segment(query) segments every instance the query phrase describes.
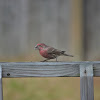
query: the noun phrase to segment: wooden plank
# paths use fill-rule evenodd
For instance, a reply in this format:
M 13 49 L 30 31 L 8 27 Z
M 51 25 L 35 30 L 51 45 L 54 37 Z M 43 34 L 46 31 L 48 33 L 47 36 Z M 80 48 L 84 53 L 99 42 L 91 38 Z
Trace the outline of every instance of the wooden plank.
M 84 66 L 80 65 L 80 89 L 81 95 L 80 93 L 81 97 L 81 100 L 87 100 L 87 85 L 86 78 L 86 74 L 84 74 L 84 72 L 86 69 Z
M 10 64 L 2 65 L 3 67 L 2 66 L 3 70 L 3 77 L 60 77 L 71 76 L 76 77 L 74 76 L 79 76 L 79 69 L 77 64 L 73 64 L 59 63 L 21 63 L 13 64 L 14 63 Z
M 3 100 L 3 90 L 2 87 L 3 89 L 2 82 L 2 68 L 0 64 L 0 100 Z
M 91 64 L 85 64 L 83 65 L 84 64 L 80 65 L 80 86 L 81 96 L 81 100 L 94 100 L 94 94 L 93 81 L 93 65 Z
M 100 77 L 100 63 L 95 63 L 93 64 L 94 68 L 93 66 L 94 73 L 94 76 L 99 77 Z
M 86 65 L 87 64 L 93 64 L 93 68 L 94 76 L 99 77 L 100 75 L 100 61 L 91 62 L 87 61 L 85 62 L 19 62 L 15 63 L 17 62 L 4 63 L 0 63 L 1 66 L 2 64 L 3 75 L 4 79 L 6 77 L 10 77 L 8 78 L 13 77 L 79 77 L 80 75 L 80 67 L 79 69 L 80 64 Z

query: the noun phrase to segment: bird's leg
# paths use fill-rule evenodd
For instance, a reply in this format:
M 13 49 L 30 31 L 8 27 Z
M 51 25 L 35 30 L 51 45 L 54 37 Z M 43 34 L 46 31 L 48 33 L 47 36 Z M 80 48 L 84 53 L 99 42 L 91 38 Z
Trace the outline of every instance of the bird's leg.
M 56 58 L 56 62 L 59 62 L 57 60 L 57 56 Z
M 46 59 L 42 61 L 40 62 L 46 62 L 48 60 Z

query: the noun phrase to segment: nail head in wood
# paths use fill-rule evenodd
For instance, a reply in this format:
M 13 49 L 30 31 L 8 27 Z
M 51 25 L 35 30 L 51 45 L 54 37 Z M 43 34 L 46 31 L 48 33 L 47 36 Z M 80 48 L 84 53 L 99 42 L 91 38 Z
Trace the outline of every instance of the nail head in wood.
M 84 64 L 80 65 L 80 88 L 81 96 L 81 100 L 94 100 L 94 94 L 93 81 L 93 65 L 91 64 Z
M 7 76 L 10 76 L 10 73 L 7 73 Z

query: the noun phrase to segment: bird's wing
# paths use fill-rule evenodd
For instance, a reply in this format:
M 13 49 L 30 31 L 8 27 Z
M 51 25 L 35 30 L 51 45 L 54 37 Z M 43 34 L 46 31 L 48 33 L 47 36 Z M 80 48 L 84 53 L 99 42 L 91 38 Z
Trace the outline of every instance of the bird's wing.
M 66 51 L 63 51 L 56 49 L 52 47 L 48 47 L 47 53 L 50 54 L 60 55 L 64 53 Z

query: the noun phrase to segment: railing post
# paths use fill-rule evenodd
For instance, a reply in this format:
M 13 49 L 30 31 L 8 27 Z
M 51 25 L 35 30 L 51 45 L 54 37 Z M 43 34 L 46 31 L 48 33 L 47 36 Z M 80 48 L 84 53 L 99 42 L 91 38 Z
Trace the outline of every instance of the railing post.
M 81 64 L 80 67 L 80 91 L 81 95 L 80 93 L 81 97 L 81 100 L 94 100 L 94 92 L 93 79 L 93 65 L 89 64 Z
M 0 100 L 3 100 L 3 93 L 2 80 L 2 68 L 0 64 Z

